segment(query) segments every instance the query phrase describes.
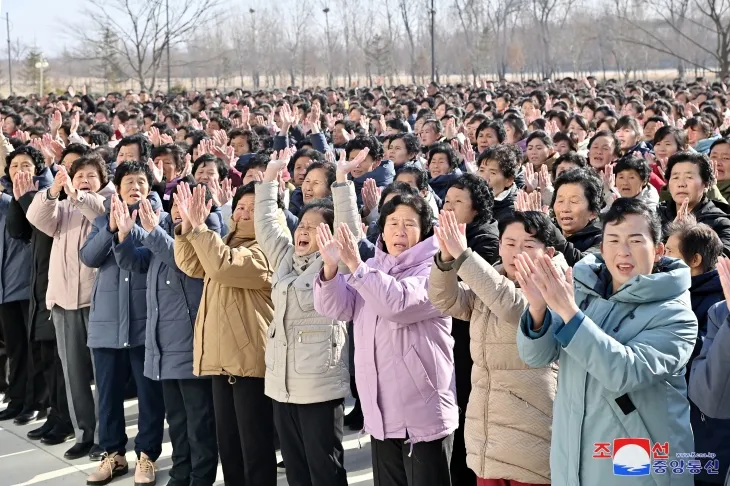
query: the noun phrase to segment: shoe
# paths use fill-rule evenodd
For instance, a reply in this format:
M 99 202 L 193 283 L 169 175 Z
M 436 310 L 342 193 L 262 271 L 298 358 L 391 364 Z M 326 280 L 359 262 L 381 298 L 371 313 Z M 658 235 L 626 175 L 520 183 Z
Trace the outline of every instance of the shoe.
M 71 460 L 76 460 L 88 455 L 93 447 L 94 446 L 93 442 L 87 442 L 85 443 L 77 443 L 69 449 L 64 453 L 64 458 Z
M 32 430 L 27 433 L 27 437 L 32 440 L 40 440 L 45 436 L 52 431 L 55 425 L 52 420 L 47 420 L 44 424 L 38 428 Z
M 4 410 L 0 412 L 0 421 L 5 421 L 9 420 L 14 419 L 20 415 L 23 411 L 22 405 L 18 406 L 14 406 L 13 404 L 9 404 L 9 406 Z
M 277 473 L 285 474 L 286 472 L 285 463 L 282 461 L 281 461 L 277 463 Z
M 51 431 L 44 435 L 41 439 L 41 443 L 48 445 L 56 445 L 61 444 L 69 440 L 74 439 L 75 435 L 73 429 L 69 431 L 64 428 L 60 427 L 54 427 Z
M 357 400 L 353 409 L 353 410 L 344 417 L 343 425 L 353 430 L 361 430 L 364 426 L 364 419 L 362 411 L 359 400 Z
M 97 462 L 102 460 L 105 454 L 105 452 L 99 445 L 95 444 L 94 444 L 89 452 L 89 460 L 93 462 Z
M 145 453 L 141 453 L 136 465 L 134 481 L 135 486 L 147 486 L 156 484 L 155 472 L 156 472 L 155 464 Z
M 115 478 L 124 475 L 128 473 L 128 464 L 125 458 L 117 453 L 113 453 L 111 454 L 104 454 L 104 456 L 96 471 L 95 471 L 87 477 L 87 485 L 99 486 L 100 485 L 105 485 L 112 481 Z
M 14 424 L 19 426 L 26 425 L 36 420 L 44 419 L 47 415 L 47 410 L 43 410 L 33 410 L 25 411 L 17 416 L 14 421 Z

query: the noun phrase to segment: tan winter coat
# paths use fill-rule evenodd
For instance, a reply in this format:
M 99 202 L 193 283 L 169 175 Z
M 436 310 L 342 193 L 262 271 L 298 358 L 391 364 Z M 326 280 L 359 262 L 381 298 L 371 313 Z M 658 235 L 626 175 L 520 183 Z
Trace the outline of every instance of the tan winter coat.
M 471 355 L 474 362 L 471 377 L 472 388 L 466 413 L 465 438 L 468 466 L 482 479 L 503 479 L 538 484 L 550 484 L 550 469 L 549 462 L 551 438 L 552 409 L 557 387 L 557 367 L 531 368 L 522 362 L 518 353 L 516 339 L 521 315 L 527 306 L 527 302 L 519 288 L 505 276 L 501 267 L 494 268 L 477 254 L 468 249 L 457 261 L 443 263 L 438 253 L 431 271 L 429 286 L 429 298 L 438 309 L 455 318 L 470 322 Z M 568 267 L 560 254 L 556 259 Z
M 113 184 L 109 183 L 97 193 L 80 191 L 77 201 L 69 199 L 49 199 L 47 190 L 39 191 L 35 196 L 27 212 L 27 219 L 35 228 L 53 238 L 48 278 L 48 289 L 46 295 L 46 307 L 51 310 L 55 304 L 65 310 L 75 310 L 90 306 L 96 270 L 80 263 L 79 252 L 92 228 L 94 220 L 105 213 L 104 202 L 107 197 L 116 193 Z
M 193 371 L 196 376 L 213 375 L 227 375 L 264 378 L 264 355 L 267 331 L 273 316 L 273 306 L 271 300 L 271 278 L 273 271 L 254 236 L 253 221 L 235 224 L 223 239 L 215 232 L 202 225 L 183 235 L 180 226 L 175 230 L 175 261 L 181 271 L 190 277 L 204 279 L 204 287 L 194 331 Z

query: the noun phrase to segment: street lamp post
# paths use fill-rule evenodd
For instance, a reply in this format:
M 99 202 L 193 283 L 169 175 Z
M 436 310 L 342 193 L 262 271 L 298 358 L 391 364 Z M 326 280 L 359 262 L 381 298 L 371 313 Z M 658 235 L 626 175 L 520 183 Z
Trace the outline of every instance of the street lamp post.
M 43 96 L 43 78 L 44 70 L 48 68 L 49 65 L 45 58 L 41 55 L 39 61 L 35 63 L 35 67 L 39 70 L 40 75 L 39 96 L 41 99 Z
M 333 87 L 332 58 L 332 52 L 330 36 L 330 30 L 328 18 L 328 14 L 330 10 L 327 6 L 323 10 L 326 20 L 326 34 L 327 40 L 328 62 L 328 83 L 329 87 Z
M 252 75 L 252 79 L 255 89 L 259 89 L 259 80 L 258 69 L 257 62 L 258 64 L 257 53 L 257 37 L 256 26 L 255 9 L 251 8 L 250 7 L 249 12 L 251 15 L 252 20 L 253 42 L 253 52 L 254 58 L 252 64 L 253 69 Z
M 169 13 L 169 4 L 168 0 L 166 0 L 165 4 L 166 18 L 166 43 L 167 77 L 167 90 L 169 95 L 171 92 L 171 77 L 170 54 L 170 36 Z
M 436 81 L 436 72 L 435 49 L 435 15 L 434 0 L 431 0 L 430 9 L 430 19 L 431 41 L 431 59 L 432 81 Z

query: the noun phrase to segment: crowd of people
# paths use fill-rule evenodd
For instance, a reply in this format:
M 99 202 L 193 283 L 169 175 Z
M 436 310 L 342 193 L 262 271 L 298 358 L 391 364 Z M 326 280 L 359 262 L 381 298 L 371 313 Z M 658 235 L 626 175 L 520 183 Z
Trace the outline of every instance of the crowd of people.
M 70 88 L 65 95 L 0 99 L 0 158 L 4 163 L 0 201 L 0 324 L 4 352 L 6 408 L 0 418 L 20 424 L 47 419 L 27 437 L 52 445 L 76 439 L 66 458 L 100 461 L 86 483 L 100 486 L 127 474 L 124 400 L 137 396 L 139 409 L 134 480 L 137 486 L 155 484 L 166 419 L 173 449 L 169 486 L 212 486 L 220 461 L 226 485 L 274 486 L 282 467 L 291 486 L 346 486 L 343 440 L 345 427 L 371 436 L 373 478 L 377 486 L 698 485 L 727 484 L 730 448 L 730 103 L 726 85 L 708 80 L 622 83 L 566 79 L 558 81 L 414 86 L 180 93 L 116 92 L 95 98 Z M 356 406 L 345 415 L 345 399 L 352 396 Z

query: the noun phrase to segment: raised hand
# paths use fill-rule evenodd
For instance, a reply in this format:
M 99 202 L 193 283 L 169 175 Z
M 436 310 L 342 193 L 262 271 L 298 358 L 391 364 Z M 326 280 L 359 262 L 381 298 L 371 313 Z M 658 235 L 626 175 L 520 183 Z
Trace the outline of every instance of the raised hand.
M 527 253 L 522 253 L 515 256 L 514 262 L 516 269 L 515 276 L 520 288 L 527 299 L 529 304 L 529 312 L 534 322 L 533 329 L 537 330 L 541 328 L 547 309 L 547 304 L 540 290 L 537 285 L 534 275 L 536 273 L 535 264 Z
M 153 177 L 156 183 L 160 183 L 163 179 L 164 175 L 163 164 L 162 159 L 157 162 L 153 161 L 153 159 L 149 158 L 147 164 L 151 171 L 152 171 Z
M 51 186 L 48 190 L 48 196 L 53 199 L 58 198 L 62 190 L 66 187 L 69 177 L 67 172 L 64 166 L 59 166 L 58 170 L 54 178 L 54 181 Z
M 160 219 L 161 209 L 154 210 L 149 200 L 145 199 L 140 202 L 139 216 L 142 226 L 147 232 L 151 232 L 159 225 Z
M 164 134 L 161 134 L 160 137 L 160 141 L 162 145 L 166 145 L 174 143 L 174 141 L 172 137 L 168 135 Z
M 177 187 L 177 191 L 173 196 L 174 202 L 177 207 L 179 213 L 182 221 L 182 233 L 184 234 L 188 232 L 192 229 L 189 216 L 192 203 L 192 195 L 188 183 L 184 182 L 180 182 Z
M 241 124 L 244 129 L 249 130 L 251 129 L 250 122 L 250 110 L 248 106 L 244 105 L 241 111 Z
M 336 176 L 337 182 L 342 183 L 347 181 L 348 174 L 356 167 L 365 160 L 369 152 L 369 148 L 362 149 L 352 161 L 347 161 L 346 151 L 341 151 L 339 160 L 337 164 Z
M 679 222 L 686 219 L 690 216 L 689 205 L 689 199 L 687 196 L 682 203 L 678 211 L 674 221 Z
M 125 203 L 119 200 L 119 203 L 114 205 L 113 211 L 118 231 L 118 238 L 120 242 L 124 241 L 135 225 L 135 222 L 137 218 L 138 211 L 134 210 L 130 216 L 129 210 Z
M 534 272 L 532 273 L 536 286 L 540 291 L 547 306 L 555 312 L 567 323 L 579 310 L 575 302 L 573 277 L 571 267 L 565 273 L 555 265 L 549 255 L 544 254 L 534 260 Z
M 266 168 L 264 175 L 264 182 L 272 182 L 278 179 L 279 173 L 283 171 L 288 165 L 290 159 L 294 152 L 289 147 L 277 153 L 275 152 L 271 154 L 270 161 Z
M 188 211 L 188 218 L 191 226 L 194 228 L 204 224 L 211 211 L 213 202 L 211 200 L 206 203 L 205 199 L 206 191 L 206 187 L 202 185 L 198 185 L 193 190 L 191 201 Z
M 52 136 L 56 136 L 63 122 L 62 113 L 56 109 L 53 113 L 49 122 L 49 126 L 50 130 Z
M 192 157 L 190 154 L 186 154 L 185 157 L 185 166 L 182 173 L 181 172 L 181 177 L 186 177 L 190 175 L 192 175 Z
M 341 248 L 341 245 L 338 240 L 334 238 L 329 227 L 326 223 L 321 223 L 317 228 L 317 241 L 320 254 L 323 261 L 325 276 L 329 276 L 325 280 L 330 280 L 337 272 L 337 267 L 341 260 L 340 252 Z
M 369 178 L 364 181 L 362 192 L 363 206 L 363 214 L 366 216 L 370 214 L 378 205 L 381 197 L 381 191 L 374 179 Z
M 321 133 L 321 109 L 318 103 L 314 103 L 309 114 L 308 118 L 308 122 L 310 129 L 313 134 Z
M 725 306 L 726 305 L 730 307 L 730 260 L 726 257 L 721 257 L 718 262 L 717 267 L 724 296 L 726 302 Z
M 615 177 L 614 170 L 615 164 L 610 164 L 610 163 L 606 165 L 601 173 L 602 178 L 604 187 L 604 190 L 607 194 L 612 192 L 615 187 Z
M 444 135 L 447 140 L 452 139 L 457 136 L 457 133 L 455 119 L 450 118 L 445 121 L 444 127 Z
M 546 164 L 541 166 L 538 175 L 538 186 L 541 191 L 545 190 L 552 187 L 552 179 L 551 174 Z
M 434 228 L 434 232 L 437 236 L 442 254 L 442 259 L 446 260 L 453 259 L 458 259 L 467 248 L 466 229 L 466 224 L 459 224 L 453 211 L 441 211 L 439 218 L 439 225 Z M 445 245 L 446 253 L 442 253 Z
M 16 201 L 26 194 L 32 191 L 38 191 L 38 184 L 37 180 L 34 184 L 32 174 L 25 172 L 17 172 L 15 178 L 13 181 L 13 194 Z
M 288 132 L 289 128 L 297 122 L 296 114 L 292 110 L 288 103 L 285 103 L 280 107 L 279 116 L 282 125 L 281 130 L 285 136 Z
M 76 134 L 80 123 L 80 113 L 77 111 L 72 114 L 70 119 L 71 123 L 70 130 L 70 134 Z
M 153 126 L 150 130 L 149 137 L 151 144 L 156 147 L 161 145 L 160 132 L 158 128 Z
M 231 168 L 235 167 L 235 166 L 239 158 L 235 156 L 235 149 L 231 146 L 213 146 L 212 149 L 213 154 L 220 158 L 224 161 L 226 161 Z
M 225 130 L 217 130 L 213 133 L 213 137 L 212 137 L 214 142 L 217 147 L 224 147 L 229 144 L 228 143 L 228 138 L 226 133 Z
M 531 193 L 539 187 L 539 177 L 537 173 L 535 173 L 533 163 L 529 162 L 525 164 L 525 192 Z
M 348 225 L 343 222 L 337 230 L 337 238 L 340 245 L 340 257 L 342 262 L 347 266 L 350 271 L 354 273 L 359 266 L 361 262 L 359 251 L 356 238 L 351 231 Z

